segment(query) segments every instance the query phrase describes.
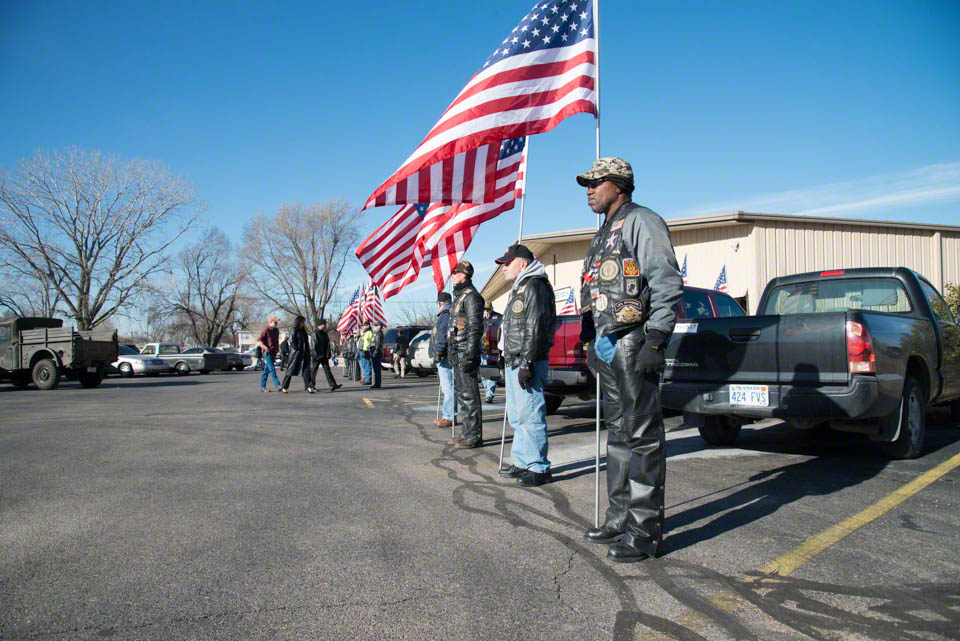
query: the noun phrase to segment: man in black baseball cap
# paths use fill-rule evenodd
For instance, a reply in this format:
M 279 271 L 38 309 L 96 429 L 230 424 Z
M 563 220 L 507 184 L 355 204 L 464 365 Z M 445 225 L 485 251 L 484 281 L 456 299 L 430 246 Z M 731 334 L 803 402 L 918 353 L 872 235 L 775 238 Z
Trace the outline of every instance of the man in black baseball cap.
M 556 316 L 555 297 L 544 267 L 523 244 L 513 244 L 496 263 L 503 265 L 504 278 L 513 282 L 501 330 L 501 352 L 505 361 L 506 412 L 515 434 L 511 449 L 512 465 L 500 471 L 500 475 L 507 478 L 515 478 L 520 485 L 530 487 L 539 486 L 551 480 L 550 461 L 546 458 L 548 453 L 546 411 L 544 388 L 548 378 L 548 354 L 553 341 L 553 328 Z

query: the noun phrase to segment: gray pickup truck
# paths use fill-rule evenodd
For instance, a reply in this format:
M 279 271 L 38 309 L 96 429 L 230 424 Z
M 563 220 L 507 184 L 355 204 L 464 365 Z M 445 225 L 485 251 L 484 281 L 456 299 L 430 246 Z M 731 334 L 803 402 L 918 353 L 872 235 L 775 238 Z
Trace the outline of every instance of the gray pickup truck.
M 908 268 L 864 268 L 804 273 L 771 280 L 759 301 L 759 315 L 736 318 L 718 318 L 678 323 L 666 352 L 667 365 L 661 387 L 664 407 L 683 411 L 686 423 L 696 425 L 704 439 L 713 444 L 732 444 L 744 423 L 765 418 L 778 418 L 803 429 L 825 424 L 837 430 L 862 433 L 881 443 L 887 457 L 912 459 L 923 451 L 926 406 L 950 403 L 955 419 L 960 419 L 960 326 L 944 299 L 926 279 Z
M 154 356 L 168 363 L 171 371 L 181 375 L 187 375 L 192 371 L 198 371 L 202 374 L 207 374 L 213 371 L 228 369 L 228 361 L 226 353 L 217 353 L 200 349 L 196 350 L 182 350 L 179 344 L 173 343 L 160 342 L 146 344 L 141 350 L 141 354 Z
M 16 387 L 25 388 L 32 382 L 41 390 L 55 389 L 63 377 L 79 380 L 84 387 L 93 388 L 101 383 L 107 365 L 117 360 L 117 334 L 115 330 L 78 331 L 71 327 L 65 328 L 61 319 L 35 317 L 22 317 L 0 322 L 0 380 L 5 379 Z

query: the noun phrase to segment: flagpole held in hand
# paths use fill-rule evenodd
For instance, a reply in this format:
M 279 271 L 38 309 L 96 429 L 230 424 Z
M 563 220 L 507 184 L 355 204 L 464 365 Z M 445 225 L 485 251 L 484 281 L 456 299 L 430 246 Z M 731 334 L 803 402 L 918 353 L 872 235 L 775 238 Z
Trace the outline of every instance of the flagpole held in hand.
M 600 430 L 601 392 L 599 374 L 596 376 L 595 432 L 596 451 L 595 458 L 595 527 L 600 527 Z M 600 100 L 599 77 L 599 28 L 598 24 L 599 10 L 599 0 L 593 0 L 593 21 L 595 45 L 595 71 L 596 111 L 596 158 L 600 159 Z M 600 230 L 600 219 L 598 215 L 597 222 L 597 230 Z

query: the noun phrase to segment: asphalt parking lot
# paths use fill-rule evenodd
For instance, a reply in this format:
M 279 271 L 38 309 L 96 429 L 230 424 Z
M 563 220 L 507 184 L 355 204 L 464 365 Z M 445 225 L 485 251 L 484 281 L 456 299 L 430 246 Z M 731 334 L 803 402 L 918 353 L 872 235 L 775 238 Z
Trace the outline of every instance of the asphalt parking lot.
M 108 380 L 92 391 L 70 382 L 50 393 L 0 386 L 0 639 L 758 639 L 960 639 L 960 429 L 943 409 L 929 412 L 926 452 L 915 461 L 885 461 L 876 446 L 855 435 L 795 431 L 777 423 L 746 428 L 735 448 L 711 448 L 675 417 L 668 419 L 666 554 L 638 565 L 614 565 L 605 561 L 605 548 L 584 542 L 581 535 L 594 519 L 594 421 L 590 403 L 568 402 L 549 421 L 554 483 L 528 490 L 496 475 L 503 410 L 501 389 L 496 404 L 485 406 L 484 449 L 455 451 L 444 444 L 451 432 L 435 428 L 436 378 L 384 379 L 384 390 L 368 390 L 348 381 L 339 392 L 305 395 L 297 378 L 289 395 L 258 393 L 256 372 Z

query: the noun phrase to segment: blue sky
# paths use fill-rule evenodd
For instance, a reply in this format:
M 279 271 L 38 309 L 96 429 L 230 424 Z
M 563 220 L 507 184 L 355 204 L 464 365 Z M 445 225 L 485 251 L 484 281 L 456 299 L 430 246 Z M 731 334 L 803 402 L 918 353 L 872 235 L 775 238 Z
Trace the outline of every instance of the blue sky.
M 530 0 L 445 0 L 397 3 L 40 2 L 0 0 L 0 165 L 10 168 L 35 150 L 77 146 L 160 161 L 192 181 L 206 205 L 206 219 L 239 243 L 244 223 L 258 211 L 272 212 L 285 202 L 313 203 L 343 197 L 357 206 L 406 159 L 459 90 L 531 6 Z M 960 224 L 960 1 L 716 2 L 600 0 L 601 153 L 629 159 L 637 177 L 635 200 L 668 217 L 737 210 Z M 531 140 L 524 232 L 535 233 L 592 226 L 596 223 L 573 176 L 587 169 L 594 158 L 595 120 L 581 113 Z M 518 208 L 483 226 L 468 254 L 482 282 L 518 228 Z M 418 282 L 392 301 L 432 299 L 432 280 L 427 269 Z M 396 210 L 388 207 L 366 210 L 361 225 L 365 236 Z M 352 264 L 344 290 L 361 282 L 362 269 Z

